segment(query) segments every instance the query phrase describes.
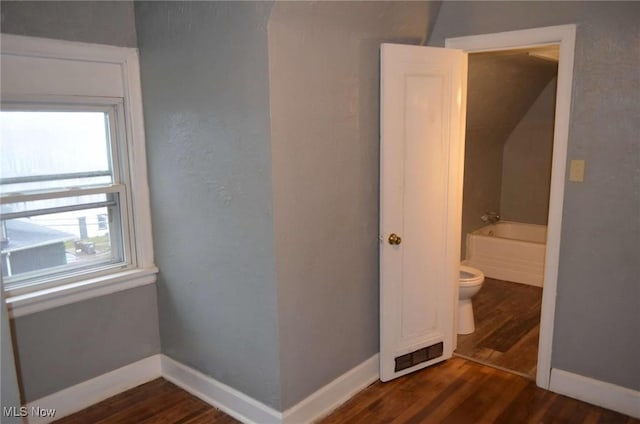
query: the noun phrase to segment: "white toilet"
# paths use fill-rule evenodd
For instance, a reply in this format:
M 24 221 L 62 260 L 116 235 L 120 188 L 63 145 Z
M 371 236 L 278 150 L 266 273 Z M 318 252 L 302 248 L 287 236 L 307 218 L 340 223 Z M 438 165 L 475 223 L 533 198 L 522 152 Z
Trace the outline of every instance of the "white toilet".
M 464 265 L 460 265 L 459 290 L 458 319 L 458 334 L 469 334 L 474 332 L 475 328 L 472 301 L 471 299 L 481 288 L 485 278 L 484 273 L 478 269 Z

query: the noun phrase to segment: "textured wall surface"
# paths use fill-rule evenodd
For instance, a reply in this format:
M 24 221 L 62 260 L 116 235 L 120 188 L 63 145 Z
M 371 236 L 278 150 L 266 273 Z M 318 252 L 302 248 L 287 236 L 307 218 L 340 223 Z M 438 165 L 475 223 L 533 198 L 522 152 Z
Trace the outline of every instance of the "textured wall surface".
M 507 140 L 556 71 L 556 64 L 530 56 L 525 53 L 510 54 L 498 53 L 469 54 L 466 133 L 465 138 L 465 165 L 463 195 L 461 257 L 465 259 L 467 234 L 485 225 L 480 218 L 488 211 L 502 213 L 501 197 L 501 188 L 503 184 L 503 157 Z
M 417 44 L 425 40 L 436 16 L 439 3 L 414 2 L 283 2 L 275 4 L 269 24 L 269 51 L 275 229 L 276 234 L 282 388 L 282 404 L 285 409 L 376 353 L 379 348 L 378 292 L 379 112 L 379 46 L 381 42 Z
M 279 347 L 272 206 L 267 39 L 266 29 L 271 3 L 258 2 L 136 2 L 136 18 L 140 55 L 156 262 L 161 270 L 158 287 L 162 346 L 163 353 L 275 408 L 280 408 Z
M 568 159 L 584 159 L 587 163 L 584 183 L 566 183 L 565 189 L 552 361 L 553 367 L 640 391 L 640 339 L 634 335 L 640 334 L 640 262 L 637 255 L 640 242 L 640 100 L 640 25 L 640 3 L 632 2 L 446 2 L 442 7 L 430 41 L 430 45 L 443 46 L 444 38 L 563 24 L 577 24 L 572 101 L 569 134 Z
M 15 347 L 19 361 L 19 374 L 25 401 L 29 402 L 160 352 L 156 290 L 153 284 L 71 304 L 14 319 Z
M 507 139 L 504 147 L 502 168 L 500 213 L 503 220 L 543 225 L 547 224 L 551 176 L 551 171 L 557 78 L 553 78 L 548 84 Z
M 136 47 L 136 37 L 133 2 L 129 1 L 3 1 L 0 9 L 1 17 L 1 32 L 38 37 L 42 37 L 129 47 Z

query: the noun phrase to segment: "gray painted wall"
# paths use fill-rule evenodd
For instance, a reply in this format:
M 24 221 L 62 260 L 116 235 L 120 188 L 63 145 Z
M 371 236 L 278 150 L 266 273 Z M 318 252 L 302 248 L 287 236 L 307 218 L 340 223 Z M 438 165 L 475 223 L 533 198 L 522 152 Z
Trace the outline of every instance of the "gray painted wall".
M 20 407 L 21 405 L 19 388 L 17 380 L 15 363 L 12 344 L 12 339 L 10 331 L 8 314 L 5 303 L 4 290 L 0 290 L 0 303 L 1 307 L 0 316 L 0 335 L 1 349 L 0 353 L 1 367 L 0 373 L 1 401 L 0 408 Z M 17 424 L 22 422 L 22 419 L 17 417 L 8 417 L 3 413 L 4 409 L 0 412 L 1 422 L 8 424 Z
M 136 2 L 136 21 L 140 54 L 156 262 L 161 270 L 159 278 L 159 307 L 163 353 L 275 408 L 280 408 L 279 341 L 272 202 L 267 35 L 267 22 L 272 4 L 262 2 Z
M 384 41 L 420 42 L 429 31 L 439 5 L 406 4 L 402 7 L 367 3 L 368 7 L 349 4 L 277 4 L 267 33 L 271 3 L 136 3 L 136 21 L 140 42 L 156 255 L 160 268 L 159 305 L 165 353 L 278 409 L 286 408 L 377 351 L 377 164 L 377 43 Z M 640 89 L 638 34 L 639 3 L 481 3 L 448 2 L 443 5 L 429 44 L 443 45 L 445 37 L 568 23 L 579 23 L 569 156 L 587 159 L 587 181 L 566 188 L 553 360 L 552 366 L 640 390 L 640 340 L 629 336 L 640 332 L 637 249 L 640 238 L 640 185 L 638 97 L 628 95 Z M 27 401 L 158 352 L 154 286 L 148 286 L 16 319 L 15 326 Z M 110 24 L 124 26 L 127 41 L 118 41 L 119 30 L 107 30 L 107 41 L 93 39 L 96 28 L 68 30 L 42 21 L 50 12 L 38 17 L 42 8 L 2 4 L 2 31 L 135 46 L 135 33 L 126 18 Z M 591 213 L 606 204 L 607 216 L 596 220 Z
M 468 81 L 463 198 L 461 245 L 461 259 L 466 257 L 466 235 L 486 225 L 480 218 L 488 211 L 496 212 L 502 215 L 501 190 L 503 183 L 503 168 L 505 145 L 512 132 L 523 118 L 543 89 L 556 73 L 556 65 L 523 53 L 510 54 L 498 53 L 469 54 L 468 67 Z
M 640 141 L 640 96 L 640 48 L 640 3 L 626 2 L 446 2 L 442 7 L 429 44 L 442 47 L 445 37 L 451 37 L 573 23 L 578 24 L 574 67 L 573 94 L 569 133 L 568 159 L 586 159 L 586 174 L 584 183 L 567 183 L 565 190 L 552 362 L 553 367 L 637 390 L 640 386 L 640 340 L 636 335 L 640 333 L 640 296 L 638 248 L 640 244 Z
M 31 401 L 156 353 L 160 350 L 155 286 L 145 286 L 18 318 L 13 321 L 16 340 L 17 358 L 20 365 L 19 376 L 26 401 Z M 22 2 L 1 2 L 2 32 L 18 34 L 132 47 L 136 45 L 132 2 Z
M 19 376 L 25 401 L 29 402 L 157 353 L 160 349 L 157 315 L 156 289 L 154 285 L 145 286 L 67 305 L 14 319 L 15 346 L 19 362 Z
M 547 224 L 551 176 L 551 171 L 557 78 L 553 78 L 548 84 L 507 139 L 504 147 L 502 169 L 502 179 L 500 209 L 500 214 L 504 220 L 526 223 L 543 225 Z
M 6 33 L 42 37 L 129 47 L 136 47 L 136 37 L 133 2 L 129 1 L 3 1 L 0 9 L 1 15 L 1 32 Z
M 379 351 L 378 303 L 379 103 L 379 45 L 383 42 L 418 44 L 425 41 L 437 14 L 439 3 L 413 2 L 280 2 L 274 6 L 269 24 L 269 52 L 272 143 L 274 220 L 276 238 L 282 398 L 282 408 L 286 409 L 348 370 Z

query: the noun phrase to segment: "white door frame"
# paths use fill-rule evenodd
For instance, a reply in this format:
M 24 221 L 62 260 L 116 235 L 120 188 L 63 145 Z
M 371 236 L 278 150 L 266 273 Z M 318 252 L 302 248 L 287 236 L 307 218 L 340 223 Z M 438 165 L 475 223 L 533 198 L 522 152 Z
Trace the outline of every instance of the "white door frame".
M 553 44 L 558 44 L 560 48 L 557 87 L 555 120 L 547 238 L 540 329 L 536 383 L 540 388 L 549 389 L 551 370 L 551 360 L 558 271 L 567 152 L 570 116 L 576 25 L 566 25 L 538 28 L 490 34 L 476 35 L 446 39 L 444 47 L 460 49 L 470 53 L 517 49 Z

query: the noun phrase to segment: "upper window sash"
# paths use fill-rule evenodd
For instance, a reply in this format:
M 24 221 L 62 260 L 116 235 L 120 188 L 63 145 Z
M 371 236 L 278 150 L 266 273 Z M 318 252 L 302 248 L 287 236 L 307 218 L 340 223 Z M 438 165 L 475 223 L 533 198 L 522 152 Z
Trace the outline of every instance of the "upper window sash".
M 87 169 L 75 172 L 55 172 L 46 174 L 38 173 L 0 178 L 0 191 L 3 196 L 14 192 L 23 193 L 52 191 L 83 186 L 94 186 L 123 183 L 127 181 L 128 175 L 125 170 L 128 165 L 126 161 L 126 133 L 122 99 L 101 98 L 97 99 L 87 98 L 78 103 L 78 97 L 55 96 L 55 99 L 47 98 L 43 101 L 38 102 L 35 98 L 29 102 L 19 102 L 3 99 L 0 109 L 4 112 L 42 112 L 46 113 L 67 112 L 72 113 L 95 112 L 104 114 L 105 120 L 102 131 L 105 131 L 105 146 L 108 150 L 104 166 L 96 167 L 101 169 Z M 11 115 L 4 115 L 3 119 L 11 119 Z M 84 183 L 77 179 L 85 179 Z M 10 187 L 18 185 L 18 189 Z M 30 189 L 29 184 L 35 186 Z M 49 188 L 42 188 L 46 184 Z M 50 114 L 49 118 L 56 116 Z M 63 183 L 68 180 L 68 184 Z

